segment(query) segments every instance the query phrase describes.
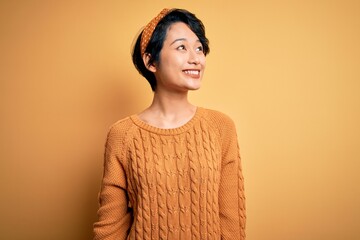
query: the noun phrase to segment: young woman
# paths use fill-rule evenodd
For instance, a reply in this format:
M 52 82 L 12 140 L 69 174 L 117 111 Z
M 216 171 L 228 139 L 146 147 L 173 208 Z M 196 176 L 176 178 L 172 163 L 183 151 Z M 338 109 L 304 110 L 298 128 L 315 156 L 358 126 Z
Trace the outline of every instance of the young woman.
M 163 9 L 144 29 L 138 38 L 133 51 L 133 62 L 138 71 L 148 80 L 154 93 L 153 101 L 149 107 L 142 112 L 119 121 L 110 128 L 106 144 L 105 155 L 104 172 L 99 200 L 98 221 L 94 225 L 95 239 L 245 239 L 245 202 L 243 180 L 236 132 L 233 120 L 219 112 L 192 105 L 188 100 L 188 91 L 199 89 L 205 68 L 205 56 L 209 51 L 208 40 L 205 35 L 205 29 L 202 23 L 194 14 L 182 9 Z

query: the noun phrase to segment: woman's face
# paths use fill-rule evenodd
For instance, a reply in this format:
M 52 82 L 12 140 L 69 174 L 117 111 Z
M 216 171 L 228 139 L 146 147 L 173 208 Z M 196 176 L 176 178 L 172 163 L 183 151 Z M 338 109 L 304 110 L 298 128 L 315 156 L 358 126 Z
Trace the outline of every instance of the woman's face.
M 177 22 L 170 26 L 167 32 L 160 55 L 159 62 L 155 66 L 155 72 L 154 72 L 157 82 L 157 87 L 156 91 L 162 90 L 180 92 L 199 89 L 201 85 L 201 81 L 205 69 L 206 61 L 202 45 L 195 33 L 183 22 Z

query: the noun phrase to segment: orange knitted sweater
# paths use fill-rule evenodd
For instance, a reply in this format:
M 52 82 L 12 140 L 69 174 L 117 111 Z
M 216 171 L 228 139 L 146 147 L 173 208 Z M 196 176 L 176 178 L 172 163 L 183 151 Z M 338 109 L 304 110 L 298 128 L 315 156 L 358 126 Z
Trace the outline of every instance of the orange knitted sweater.
M 117 122 L 110 129 L 106 143 L 103 179 L 99 200 L 98 220 L 94 225 L 95 240 L 114 239 L 195 239 L 245 239 L 245 205 L 244 188 L 237 137 L 234 123 L 230 118 L 219 112 L 198 107 L 194 117 L 184 125 L 178 128 L 170 129 L 162 129 L 151 126 L 140 120 L 136 114 Z

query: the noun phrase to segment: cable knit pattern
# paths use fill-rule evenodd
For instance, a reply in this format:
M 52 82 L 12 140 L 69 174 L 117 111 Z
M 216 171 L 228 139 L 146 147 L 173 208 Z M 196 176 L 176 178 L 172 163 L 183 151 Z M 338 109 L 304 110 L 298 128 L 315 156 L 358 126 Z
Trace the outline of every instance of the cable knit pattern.
M 194 117 L 186 124 L 178 128 L 170 129 L 162 129 L 151 126 L 140 120 L 137 115 L 131 116 L 117 122 L 111 127 L 106 141 L 103 179 L 99 199 L 98 221 L 94 225 L 94 240 L 137 239 L 195 239 L 245 239 L 245 226 L 246 220 L 244 186 L 238 142 L 234 123 L 230 118 L 219 112 L 198 107 Z

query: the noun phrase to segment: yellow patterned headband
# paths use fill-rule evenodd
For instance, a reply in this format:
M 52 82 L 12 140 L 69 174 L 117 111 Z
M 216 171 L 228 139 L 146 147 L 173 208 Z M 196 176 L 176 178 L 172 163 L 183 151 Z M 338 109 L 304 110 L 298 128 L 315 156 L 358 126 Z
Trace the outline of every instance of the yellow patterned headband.
M 141 38 L 140 47 L 141 51 L 141 55 L 143 55 L 144 54 L 150 40 L 156 27 L 158 24 L 172 9 L 170 9 L 164 8 L 161 12 L 146 25 L 143 31 Z

